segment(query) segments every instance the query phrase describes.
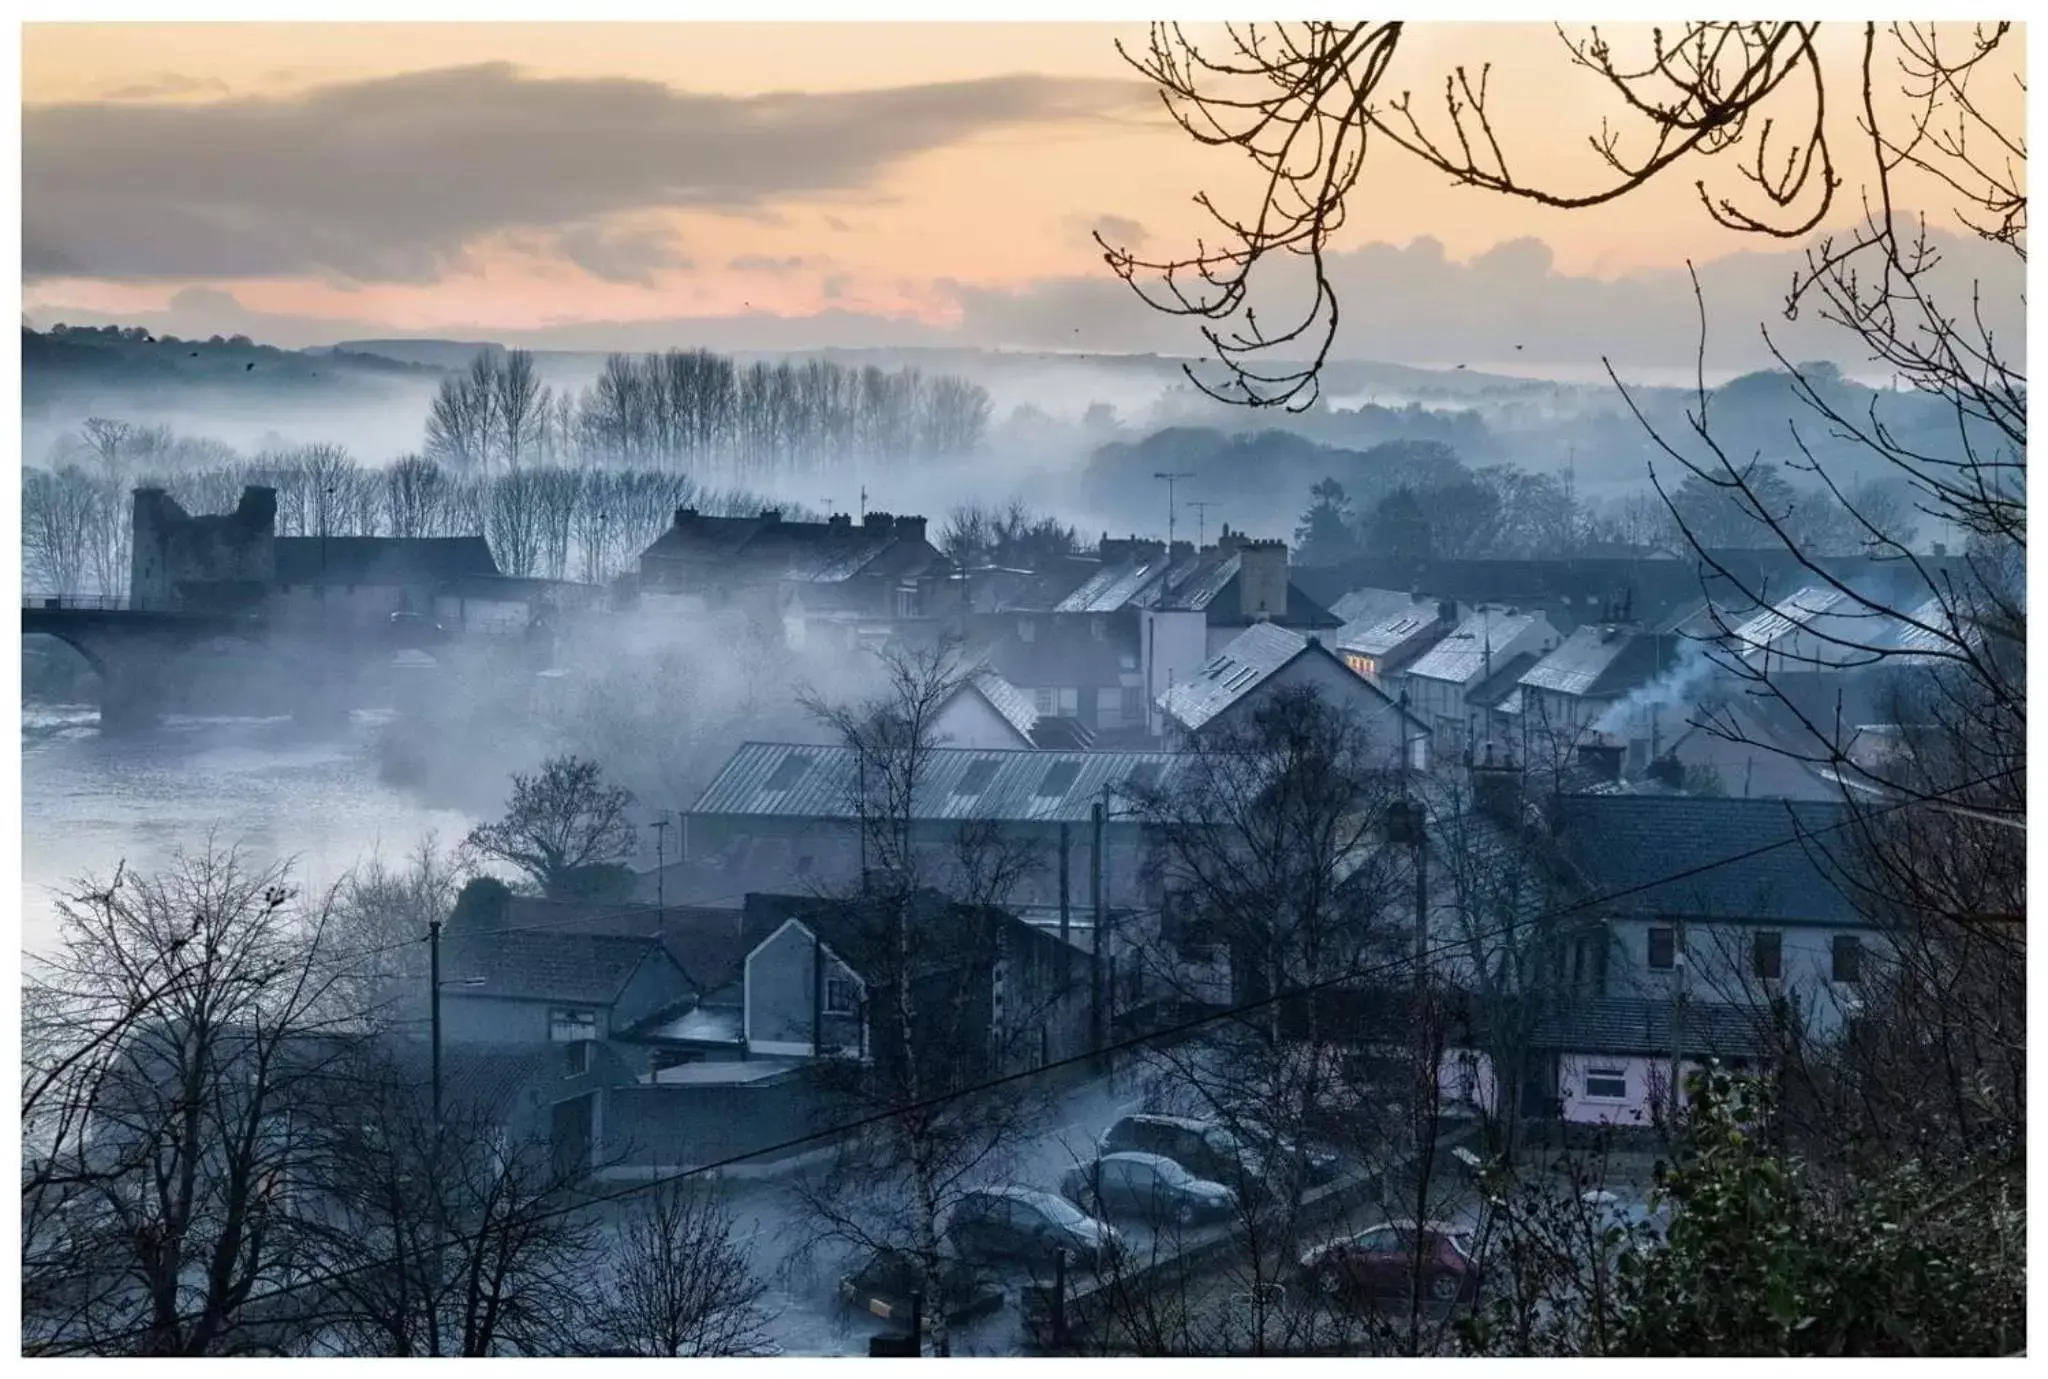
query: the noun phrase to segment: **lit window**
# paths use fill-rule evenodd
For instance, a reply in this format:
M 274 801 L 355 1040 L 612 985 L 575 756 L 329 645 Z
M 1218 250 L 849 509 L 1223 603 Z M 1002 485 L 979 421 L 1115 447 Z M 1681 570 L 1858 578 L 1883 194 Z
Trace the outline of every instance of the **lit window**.
M 1625 1070 L 1616 1068 L 1590 1068 L 1585 1075 L 1585 1096 L 1589 1099 L 1612 1101 L 1627 1100 L 1627 1079 Z
M 856 988 L 854 982 L 844 979 L 832 978 L 825 981 L 824 1004 L 824 1013 L 830 1015 L 853 1015 L 856 1008 Z

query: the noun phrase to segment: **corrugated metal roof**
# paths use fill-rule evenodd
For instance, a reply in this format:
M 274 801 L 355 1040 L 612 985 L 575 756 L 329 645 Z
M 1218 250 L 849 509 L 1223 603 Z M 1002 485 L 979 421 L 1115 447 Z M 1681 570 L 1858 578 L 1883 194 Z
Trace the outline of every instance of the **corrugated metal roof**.
M 1162 709 L 1186 729 L 1195 732 L 1307 649 L 1307 637 L 1269 623 L 1253 625 L 1223 647 L 1217 656 L 1195 677 L 1172 687 L 1158 699 Z
M 1500 609 L 1483 609 L 1473 614 L 1406 669 L 1407 675 L 1463 685 L 1486 673 L 1489 645 L 1496 665 L 1503 659 L 1510 643 L 1533 626 L 1537 619 L 1535 614 L 1510 614 Z
M 914 807 L 917 819 L 930 821 L 1085 822 L 1107 787 L 1113 792 L 1142 767 L 1157 765 L 1162 785 L 1185 758 L 1166 752 L 1062 752 L 1027 749 L 936 748 L 930 751 Z M 741 745 L 694 805 L 693 814 L 829 819 L 853 819 L 859 786 L 856 754 L 849 747 L 752 742 Z

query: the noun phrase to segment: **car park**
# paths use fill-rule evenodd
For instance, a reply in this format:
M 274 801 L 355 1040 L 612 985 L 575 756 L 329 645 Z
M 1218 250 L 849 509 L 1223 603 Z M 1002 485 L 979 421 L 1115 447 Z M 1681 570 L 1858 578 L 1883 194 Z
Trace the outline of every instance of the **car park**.
M 1231 1217 L 1239 1201 L 1236 1192 L 1221 1183 L 1197 1178 L 1177 1162 L 1159 1154 L 1120 1152 L 1106 1154 L 1091 1164 L 1075 1166 L 1063 1177 L 1062 1192 L 1067 1198 L 1102 1215 L 1138 1218 L 1155 1227 L 1169 1223 L 1184 1226 Z
M 1101 1155 L 1129 1152 L 1147 1153 L 1170 1159 L 1196 1178 L 1219 1183 L 1254 1201 L 1270 1193 L 1268 1170 L 1257 1150 L 1227 1127 L 1217 1123 L 1167 1115 L 1143 1114 L 1122 1117 L 1109 1128 L 1098 1143 Z
M 1073 1203 L 1049 1192 L 1017 1186 L 1000 1186 L 975 1190 L 962 1196 L 949 1214 L 945 1232 L 957 1253 L 973 1264 L 997 1259 L 1047 1263 L 1060 1253 L 1082 1268 L 1103 1268 L 1122 1254 L 1123 1240 L 1115 1228 L 1085 1213 Z
M 1305 1282 L 1330 1300 L 1371 1306 L 1389 1299 L 1407 1297 L 1414 1282 L 1419 1278 L 1422 1297 L 1434 1306 L 1450 1306 L 1477 1297 L 1481 1271 L 1470 1236 L 1453 1224 L 1432 1222 L 1418 1229 L 1413 1222 L 1384 1222 L 1359 1232 L 1324 1243 L 1303 1255 L 1299 1262 Z

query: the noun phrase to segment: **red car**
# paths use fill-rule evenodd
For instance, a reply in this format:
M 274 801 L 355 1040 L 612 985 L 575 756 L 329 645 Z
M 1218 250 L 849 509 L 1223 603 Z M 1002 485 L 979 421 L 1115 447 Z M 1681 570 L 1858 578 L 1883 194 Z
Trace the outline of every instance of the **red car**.
M 1480 1272 L 1469 1236 L 1459 1226 L 1432 1222 L 1423 1227 L 1419 1235 L 1413 1222 L 1387 1222 L 1319 1246 L 1301 1257 L 1300 1266 L 1311 1286 L 1328 1298 L 1362 1305 L 1407 1297 L 1416 1271 L 1420 1271 L 1422 1298 L 1433 1305 L 1446 1306 L 1473 1300 L 1478 1292 Z

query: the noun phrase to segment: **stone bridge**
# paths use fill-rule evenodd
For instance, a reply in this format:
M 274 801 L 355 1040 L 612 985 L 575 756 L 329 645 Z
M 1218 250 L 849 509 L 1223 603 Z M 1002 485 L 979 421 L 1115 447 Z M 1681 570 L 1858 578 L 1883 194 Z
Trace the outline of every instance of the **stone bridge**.
M 351 706 L 357 670 L 371 657 L 388 658 L 394 651 L 419 647 L 421 631 L 401 624 L 374 630 L 315 624 L 277 625 L 261 611 L 229 612 L 135 608 L 125 598 L 38 594 L 23 598 L 22 633 L 49 635 L 75 648 L 101 679 L 101 727 L 107 731 L 136 731 L 157 724 L 175 687 L 181 661 L 196 649 L 228 639 L 262 644 L 270 650 L 265 662 L 284 678 L 295 718 L 325 720 L 345 717 Z

